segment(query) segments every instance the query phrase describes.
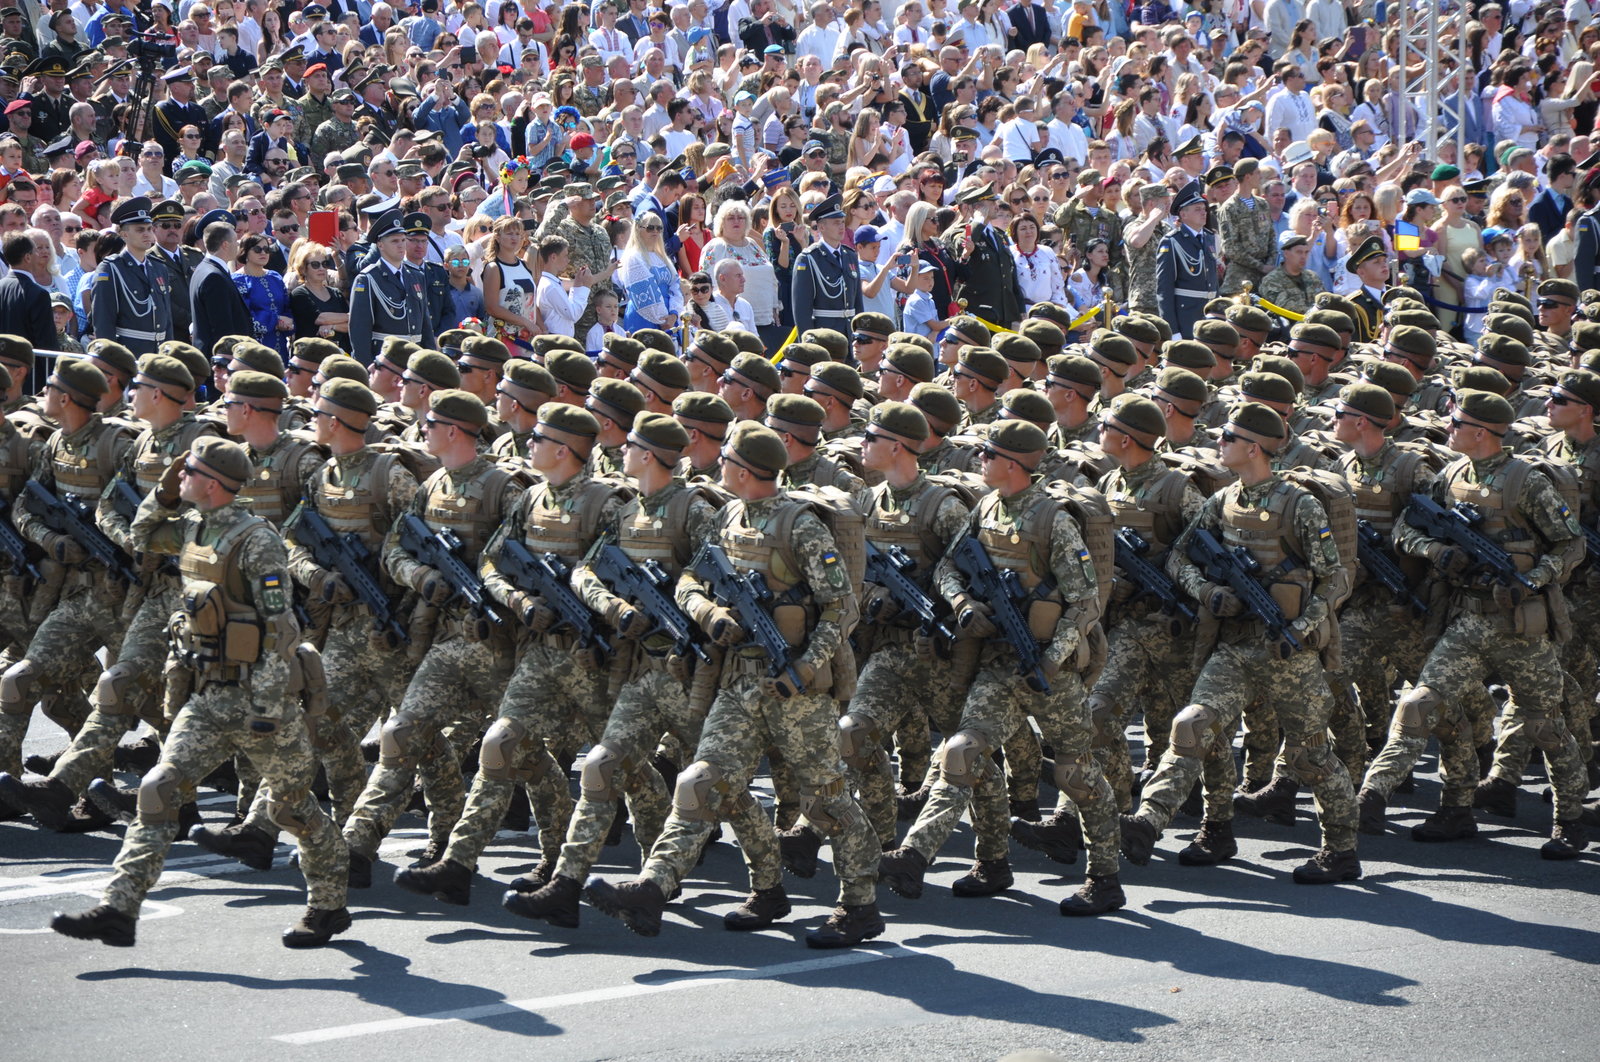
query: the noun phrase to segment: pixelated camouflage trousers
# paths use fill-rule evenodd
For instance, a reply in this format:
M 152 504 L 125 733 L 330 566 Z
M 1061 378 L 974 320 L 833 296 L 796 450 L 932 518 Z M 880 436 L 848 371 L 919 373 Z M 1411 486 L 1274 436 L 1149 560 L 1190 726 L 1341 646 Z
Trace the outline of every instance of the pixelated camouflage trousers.
M 458 822 L 465 801 L 457 754 L 442 732 L 476 705 L 497 703 L 513 665 L 511 646 L 496 640 L 473 643 L 452 632 L 431 645 L 408 683 L 398 710 L 383 727 L 380 758 L 343 829 L 351 850 L 371 859 L 409 800 L 413 781 L 424 761 L 434 761 L 425 769 L 439 782 L 435 792 L 428 794 L 430 819 L 445 823 L 445 834 Z M 439 833 L 430 820 L 430 837 Z M 452 788 L 449 781 L 452 771 L 456 777 Z
M 596 741 L 604 729 L 609 703 L 605 696 L 605 673 L 584 667 L 568 647 L 554 643 L 534 642 L 523 651 L 499 701 L 498 716 L 486 734 L 481 759 L 462 817 L 452 832 L 446 858 L 474 868 L 483 849 L 499 828 L 516 783 L 527 783 L 543 850 L 553 852 L 565 836 L 573 809 L 564 763 L 557 763 L 550 749 Z M 503 755 L 503 766 L 493 766 L 500 743 L 515 746 Z
M 764 696 L 755 673 L 727 675 L 709 710 L 695 754 L 695 762 L 709 765 L 722 778 L 723 803 L 717 814 L 735 824 L 753 889 L 768 888 L 782 881 L 776 829 L 748 793 L 764 749 L 775 748 L 793 771 L 806 811 L 800 818 L 831 842 L 841 903 L 856 905 L 874 902 L 879 841 L 869 821 L 848 791 L 844 764 L 838 752 L 838 703 L 829 695 L 809 693 L 786 699 Z M 645 865 L 644 875 L 669 895 L 693 865 L 708 824 L 687 817 L 677 802 Z
M 1055 757 L 1057 786 L 1063 791 L 1063 810 L 1077 809 L 1088 851 L 1088 874 L 1098 876 L 1118 873 L 1116 800 L 1092 754 L 1093 729 L 1079 676 L 1065 671 L 1055 676 L 1050 694 L 1035 693 L 1016 672 L 1014 654 L 990 652 L 968 691 L 957 729 L 947 737 L 935 759 L 942 757 L 954 739 L 962 735 L 979 743 L 980 753 L 973 762 L 976 779 L 970 782 L 956 771 L 944 768 L 920 814 L 903 841 L 931 862 L 969 807 L 976 839 L 975 855 L 978 860 L 1006 859 L 1009 851 L 1009 820 L 1005 790 L 989 755 L 1018 727 L 1027 727 L 1030 716 L 1037 724 L 1042 739 L 1051 746 Z
M 1569 590 L 1567 594 L 1573 626 L 1572 636 L 1556 650 L 1564 671 L 1561 704 L 1562 715 L 1578 746 L 1580 758 L 1586 765 L 1593 757 L 1592 722 L 1596 710 L 1595 697 L 1600 685 L 1600 593 L 1590 590 L 1586 583 Z M 1507 779 L 1520 779 L 1535 748 L 1525 729 L 1499 742 L 1495 756 L 1496 774 Z
M 1258 701 L 1273 708 L 1284 735 L 1286 777 L 1312 790 L 1319 818 L 1324 846 L 1337 851 L 1354 850 L 1357 813 L 1351 777 L 1331 746 L 1328 725 L 1333 702 L 1318 654 L 1308 648 L 1283 660 L 1266 640 L 1218 643 L 1200 671 L 1186 707 L 1174 723 L 1171 742 L 1156 771 L 1143 790 L 1139 813 L 1162 831 L 1204 770 L 1205 757 L 1229 740 L 1245 707 Z
M 598 744 L 584 768 L 580 796 L 571 817 L 555 873 L 582 883 L 597 858 L 616 814 L 616 795 L 625 797 L 640 851 L 647 854 L 661 833 L 672 805 L 665 781 L 651 763 L 651 753 L 662 736 L 670 733 L 683 747 L 692 748 L 699 742 L 704 717 L 692 710 L 683 683 L 660 668 L 652 665 L 622 687 Z M 611 761 L 607 753 L 616 756 L 614 774 L 601 767 L 601 761 Z
M 103 898 L 108 905 L 136 918 L 141 904 L 160 876 L 166 856 L 177 835 L 177 804 L 193 799 L 196 784 L 226 758 L 240 752 L 251 758 L 277 795 L 271 809 L 273 820 L 297 838 L 311 906 L 330 910 L 345 906 L 349 852 L 334 823 L 323 812 L 309 790 L 316 770 L 308 731 L 298 711 L 278 712 L 279 726 L 266 735 L 250 729 L 252 694 L 248 686 L 211 686 L 193 696 L 176 717 L 163 747 L 161 763 L 147 776 L 140 794 L 140 816 L 128 829 Z M 164 812 L 145 810 L 157 804 Z
M 1158 614 L 1143 618 L 1125 620 L 1109 632 L 1106 664 L 1087 699 L 1095 729 L 1094 754 L 1117 798 L 1119 808 L 1129 809 L 1132 802 L 1132 766 L 1127 730 L 1135 712 L 1142 712 L 1145 732 L 1144 762 L 1153 768 L 1166 748 L 1173 716 L 1186 702 L 1195 677 L 1192 628 L 1174 629 L 1169 617 Z

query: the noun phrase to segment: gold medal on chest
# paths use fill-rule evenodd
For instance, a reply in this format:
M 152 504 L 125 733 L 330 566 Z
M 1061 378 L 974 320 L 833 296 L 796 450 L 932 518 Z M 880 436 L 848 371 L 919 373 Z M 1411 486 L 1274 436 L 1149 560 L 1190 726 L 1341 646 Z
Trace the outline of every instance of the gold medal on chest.
M 1259 520 L 1262 522 L 1266 522 L 1270 521 L 1270 513 L 1263 509 L 1259 514 Z
M 268 481 L 273 477 L 270 468 L 263 468 L 259 475 L 259 479 L 263 481 Z
M 1381 484 L 1375 483 L 1372 486 L 1372 491 L 1375 495 L 1383 493 L 1383 488 Z
M 1009 541 L 1013 544 L 1020 544 L 1020 534 L 1013 530 L 1009 537 Z
M 903 512 L 897 515 L 897 522 L 902 525 L 908 524 L 910 521 L 910 517 L 908 513 Z
M 659 532 L 663 526 L 663 521 L 658 517 L 652 521 L 652 529 Z
M 1479 488 L 1479 493 L 1483 499 L 1488 499 L 1491 495 L 1491 489 L 1487 486 L 1483 486 Z
M 560 517 L 560 522 L 563 524 L 569 524 L 572 519 L 571 514 L 563 512 Z

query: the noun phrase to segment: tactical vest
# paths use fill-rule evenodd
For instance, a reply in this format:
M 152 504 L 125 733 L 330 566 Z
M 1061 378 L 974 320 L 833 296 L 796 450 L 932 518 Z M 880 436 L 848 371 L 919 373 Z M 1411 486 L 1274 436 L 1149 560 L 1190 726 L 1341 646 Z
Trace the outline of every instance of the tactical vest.
M 216 433 L 214 427 L 196 419 L 192 414 L 185 413 L 179 421 L 165 430 L 165 437 L 159 439 L 156 431 L 147 427 L 137 444 L 138 451 L 134 458 L 133 467 L 136 487 L 142 496 L 154 489 L 169 465 L 189 451 L 200 436 Z
M 10 500 L 16 497 L 29 477 L 29 444 L 26 438 L 14 430 L 5 430 L 0 436 L 0 495 Z
M 47 459 L 51 468 L 57 491 L 72 494 L 93 504 L 115 474 L 119 444 L 126 439 L 126 429 L 121 423 L 92 420 L 79 440 L 68 442 L 64 432 L 58 431 L 47 444 Z
M 447 470 L 441 469 L 428 478 L 420 489 L 424 499 L 423 518 L 433 530 L 451 529 L 461 539 L 466 557 L 476 558 L 501 522 L 501 499 L 505 489 L 516 479 L 511 472 L 484 461 L 477 474 L 457 487 Z
M 184 664 L 204 677 L 231 681 L 242 676 L 244 670 L 260 661 L 264 651 L 275 647 L 266 644 L 263 618 L 249 598 L 249 588 L 237 561 L 239 550 L 250 536 L 270 527 L 264 519 L 246 514 L 208 546 L 200 541 L 205 525 L 202 519 L 191 517 L 178 558 L 182 587 L 181 609 L 170 629 L 174 651 Z M 279 589 L 287 598 L 290 592 L 287 573 L 278 574 L 282 587 L 263 587 L 268 591 Z
M 379 553 L 388 527 L 377 524 L 374 519 L 381 503 L 397 458 L 395 454 L 363 451 L 361 462 L 343 466 L 336 460 L 330 461 L 314 474 L 307 486 L 307 494 L 316 498 L 316 511 L 323 516 L 336 535 L 354 534 L 375 554 Z M 336 475 L 341 482 L 331 482 Z
M 1594 507 L 1600 502 L 1600 438 L 1585 445 L 1575 462 L 1567 462 L 1575 467 L 1580 480 L 1582 500 L 1584 511 L 1580 516 L 1586 518 L 1592 517 Z M 1565 445 L 1565 437 L 1559 432 L 1545 441 L 1540 449 L 1553 460 L 1566 461 L 1561 455 Z
M 280 528 L 301 500 L 306 484 L 297 480 L 300 465 L 309 451 L 322 449 L 313 441 L 293 436 L 283 436 L 267 455 L 252 455 L 254 471 L 237 496 L 237 501 L 253 514 Z
M 898 508 L 893 501 L 893 491 L 887 483 L 871 488 L 872 505 L 866 519 L 866 536 L 870 542 L 882 549 L 898 545 L 915 563 L 914 577 L 925 590 L 931 586 L 932 572 L 944 553 L 946 544 L 939 538 L 935 525 L 936 516 L 947 500 L 959 497 L 959 492 L 951 485 L 930 480 L 905 508 Z
M 1483 520 L 1477 529 L 1490 538 L 1509 554 L 1518 572 L 1525 573 L 1533 568 L 1544 551 L 1542 538 L 1516 507 L 1512 498 L 1509 503 L 1504 489 L 1521 461 L 1514 457 L 1492 474 L 1487 484 L 1479 484 L 1469 479 L 1472 463 L 1470 459 L 1463 457 L 1445 470 L 1446 490 L 1452 504 L 1464 503 L 1473 505 L 1483 514 Z M 1526 483 L 1526 477 L 1525 473 L 1514 476 L 1519 482 Z
M 598 533 L 600 520 L 609 501 L 614 498 L 626 500 L 628 492 L 613 481 L 590 477 L 568 500 L 558 501 L 554 496 L 554 489 L 546 482 L 537 483 L 529 492 L 524 515 L 523 542 L 532 554 L 554 553 L 570 566 L 577 564 Z
M 746 505 L 737 498 L 724 507 L 720 541 L 735 568 L 759 572 L 775 595 L 786 593 L 801 583 L 803 573 L 794 566 L 792 556 L 787 546 L 774 532 L 779 525 L 787 522 L 780 519 L 781 509 L 776 507 L 764 528 L 751 527 L 744 519 Z M 804 503 L 792 501 L 785 504 L 804 508 Z M 809 588 L 806 588 L 806 604 L 810 604 Z
M 1261 571 L 1256 576 L 1269 590 L 1291 620 L 1299 617 L 1314 582 L 1302 544 L 1290 540 L 1293 532 L 1292 512 L 1304 492 L 1292 484 L 1280 480 L 1259 506 L 1241 504 L 1242 487 L 1232 487 L 1223 494 L 1222 517 L 1224 543 L 1230 551 L 1242 546 L 1259 562 Z
M 618 514 L 618 546 L 635 564 L 653 560 L 669 573 L 676 574 L 689 564 L 696 546 L 688 537 L 688 514 L 695 500 L 703 500 L 715 510 L 724 503 L 714 492 L 703 486 L 676 485 L 659 516 L 650 516 L 639 497 L 632 498 Z
M 1126 488 L 1126 475 L 1122 472 L 1113 472 L 1101 482 L 1100 488 L 1111 510 L 1113 521 L 1117 527 L 1130 529 L 1138 533 L 1151 547 L 1152 555 L 1161 553 L 1183 530 L 1182 500 L 1190 481 L 1186 474 L 1170 468 L 1130 493 Z
M 1391 534 L 1396 520 L 1416 486 L 1425 462 L 1423 455 L 1415 450 L 1396 447 L 1375 476 L 1367 476 L 1361 472 L 1359 459 L 1353 451 L 1347 451 L 1338 460 L 1337 469 L 1349 484 L 1355 496 L 1356 519 L 1367 521 L 1387 536 Z
M 1060 497 L 1042 491 L 1015 523 L 1004 513 L 1003 500 L 996 492 L 981 498 L 974 509 L 976 535 L 997 568 L 1015 571 L 1023 586 L 1031 591 L 1047 580 L 1052 581 L 1049 591 L 1041 596 L 1043 600 L 1062 602 L 1060 591 L 1054 584 L 1050 561 L 1051 539 L 1055 516 L 1065 503 Z

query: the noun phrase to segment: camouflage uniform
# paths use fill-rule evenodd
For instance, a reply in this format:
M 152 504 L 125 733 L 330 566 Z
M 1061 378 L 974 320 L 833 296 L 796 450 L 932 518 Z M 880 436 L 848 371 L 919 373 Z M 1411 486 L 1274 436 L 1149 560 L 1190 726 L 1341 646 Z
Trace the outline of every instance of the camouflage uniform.
M 1034 693 L 1017 672 L 1016 653 L 1005 640 L 990 639 L 984 648 L 955 733 L 947 735 L 937 755 L 941 775 L 903 844 L 931 862 L 970 803 L 979 861 L 1005 860 L 1009 849 L 1005 791 L 988 756 L 1032 716 L 1055 755 L 1057 786 L 1078 808 L 1088 852 L 1088 873 L 1095 878 L 1118 873 L 1116 808 L 1113 795 L 1091 754 L 1093 730 L 1077 665 L 1087 656 L 1089 632 L 1098 621 L 1098 582 L 1078 525 L 1037 479 L 1029 487 L 1006 499 L 992 493 L 981 499 L 970 515 L 965 533 L 978 537 L 997 567 L 1014 570 L 1029 587 L 1053 578 L 1056 587 L 1039 600 L 1061 610 L 1042 658 L 1060 663 L 1049 694 Z M 947 555 L 936 571 L 941 594 L 954 603 L 969 593 L 963 578 Z
M 370 860 L 410 797 L 413 775 L 424 768 L 445 784 L 454 771 L 455 785 L 429 793 L 430 836 L 436 838 L 455 825 L 465 801 L 456 752 L 441 732 L 460 717 L 498 699 L 512 668 L 513 654 L 510 638 L 494 627 L 481 639 L 465 607 L 448 602 L 436 609 L 426 606 L 418 613 L 436 624 L 434 639 L 410 680 L 397 711 L 383 727 L 379 761 L 343 829 L 352 852 Z M 516 479 L 481 456 L 458 469 L 437 471 L 417 490 L 408 509 L 435 530 L 450 528 L 463 540 L 463 562 L 476 563 L 483 544 L 524 489 Z M 429 573 L 401 546 L 398 521 L 383 541 L 384 568 L 397 585 L 415 588 Z M 420 636 L 418 618 L 414 614 L 412 634 Z
M 571 103 L 583 118 L 591 118 L 595 116 L 608 105 L 608 94 L 606 86 L 591 86 L 580 84 L 574 91 L 571 98 Z
M 138 818 L 128 829 L 104 895 L 104 903 L 133 918 L 159 878 L 169 848 L 177 836 L 179 804 L 193 799 L 194 786 L 223 760 L 239 751 L 250 756 L 273 789 L 272 819 L 297 837 L 311 906 L 325 910 L 345 907 L 349 854 L 337 830 L 310 792 L 316 765 L 306 724 L 288 691 L 298 629 L 292 617 L 283 540 L 266 524 L 232 503 L 205 513 L 165 509 L 153 495 L 146 498 L 133 525 L 132 540 L 150 552 L 179 555 L 186 600 L 198 583 L 211 583 L 221 589 L 230 623 L 248 614 L 265 634 L 255 661 L 222 661 L 217 638 L 202 640 L 185 619 L 173 619 L 177 645 L 211 657 L 184 668 L 196 690 L 178 713 L 165 742 L 161 761 L 145 778 L 140 789 Z
M 315 134 L 319 132 L 322 126 L 333 119 L 333 113 L 330 94 L 319 100 L 308 92 L 299 100 L 300 114 L 296 117 L 293 138 L 303 144 L 312 145 L 311 149 L 315 158 L 319 160 L 324 156 L 314 148 Z M 320 169 L 320 165 L 312 164 Z
M 1501 745 L 1491 777 L 1518 784 L 1521 776 L 1509 772 L 1519 741 L 1529 741 L 1543 750 L 1550 768 L 1556 822 L 1576 820 L 1586 788 L 1576 742 L 1560 712 L 1563 672 L 1549 635 L 1549 591 L 1531 596 L 1514 610 L 1498 605 L 1490 588 L 1452 579 L 1447 625 L 1425 661 L 1416 685 L 1400 700 L 1386 745 L 1369 768 L 1362 787 L 1388 796 L 1417 760 L 1430 734 L 1438 733 L 1448 746 L 1461 747 L 1459 736 L 1470 729 L 1461 706 L 1461 693 L 1495 673 L 1514 691 L 1501 719 Z M 1518 460 L 1506 450 L 1478 462 L 1462 457 L 1418 488 L 1444 506 L 1467 500 L 1486 514 L 1482 529 L 1511 554 L 1518 570 L 1542 587 L 1559 582 L 1583 553 L 1578 522 L 1544 474 L 1535 470 L 1526 475 L 1520 497 L 1511 500 L 1504 493 Z M 1466 806 L 1476 763 L 1442 755 L 1441 770 L 1447 808 Z M 1403 514 L 1396 523 L 1395 542 L 1407 553 L 1422 558 L 1439 545 L 1411 525 Z
M 808 689 L 784 700 L 769 696 L 761 689 L 770 661 L 752 644 L 728 650 L 719 688 L 705 721 L 693 765 L 680 776 L 671 813 L 645 864 L 643 875 L 669 897 L 698 857 L 706 821 L 721 816 L 750 826 L 740 839 L 753 891 L 780 885 L 782 870 L 776 830 L 763 815 L 753 815 L 749 786 L 764 748 L 776 748 L 808 798 L 802 821 L 832 840 L 841 904 L 861 905 L 875 902 L 878 840 L 864 814 L 847 792 L 846 769 L 838 751 L 838 716 L 833 669 L 851 658 L 839 655 L 844 639 L 844 621 L 857 606 L 828 530 L 810 510 L 795 516 L 789 540 L 778 543 L 770 533 L 784 507 L 796 504 L 781 491 L 771 498 L 727 504 L 719 513 L 714 533 L 736 567 L 761 572 L 775 589 L 806 586 L 804 649 L 795 660 L 816 670 Z M 691 570 L 683 572 L 677 587 L 677 603 L 692 616 L 703 616 L 713 600 L 710 591 Z
M 303 112 L 301 102 L 286 95 L 276 101 L 258 90 L 253 97 L 251 105 L 252 116 L 260 127 L 265 127 L 264 115 L 274 109 L 282 109 L 295 123 L 295 134 L 292 139 L 303 142 L 299 135 L 299 128 Z
M 1054 221 L 1064 234 L 1063 248 L 1075 247 L 1081 258 L 1090 240 L 1101 238 L 1107 240 L 1109 257 L 1108 269 L 1120 277 L 1127 266 L 1126 250 L 1122 238 L 1124 222 L 1117 212 L 1104 206 L 1092 209 L 1074 196 L 1056 210 Z
M 1130 311 L 1149 314 L 1159 314 L 1160 301 L 1156 287 L 1157 263 L 1157 252 L 1165 237 L 1174 230 L 1170 222 L 1163 220 L 1158 223 L 1146 242 L 1141 247 L 1126 247 L 1128 278 L 1128 307 Z
M 347 149 L 359 142 L 359 130 L 354 122 L 342 122 L 330 117 L 316 126 L 310 141 L 310 150 L 314 160 L 325 158 L 328 153 Z
M 1186 543 L 1198 528 L 1212 531 L 1229 549 L 1244 545 L 1269 572 L 1286 556 L 1294 555 L 1298 563 L 1276 586 L 1294 584 L 1303 603 L 1291 627 L 1306 648 L 1283 660 L 1259 623 L 1248 615 L 1218 621 L 1216 642 L 1197 679 L 1188 704 L 1174 720 L 1170 743 L 1153 778 L 1145 786 L 1138 815 L 1161 833 L 1202 771 L 1202 759 L 1216 743 L 1226 743 L 1244 709 L 1258 700 L 1274 709 L 1284 734 L 1287 777 L 1313 788 L 1326 848 L 1336 852 L 1353 851 L 1356 841 L 1356 797 L 1349 775 L 1329 745 L 1327 728 L 1332 702 L 1315 644 L 1329 637 L 1334 621 L 1328 602 L 1341 596 L 1347 574 L 1340 564 L 1325 511 L 1315 497 L 1272 475 L 1254 486 L 1231 485 L 1212 497 L 1176 542 L 1167 566 L 1184 590 L 1204 603 L 1211 595 L 1211 585 L 1186 556 Z
M 612 259 L 612 244 L 603 227 L 595 223 L 583 224 L 569 214 L 553 227 L 552 232 L 566 240 L 570 249 L 570 267 L 574 277 L 579 269 L 587 269 L 594 274 L 606 269 Z M 617 291 L 611 277 L 595 280 L 591 285 L 588 304 L 575 325 L 574 334 L 581 340 L 597 321 L 594 305 L 599 295 Z
M 1261 299 L 1284 309 L 1303 314 L 1310 310 L 1316 295 L 1325 289 L 1319 276 L 1309 268 L 1303 269 L 1298 277 L 1292 277 L 1281 267 L 1273 270 L 1255 284 L 1254 293 Z
M 1225 267 L 1219 293 L 1224 296 L 1238 293 L 1245 282 L 1249 282 L 1258 289 L 1276 253 L 1276 238 L 1266 202 L 1260 195 L 1247 200 L 1237 191 L 1218 208 L 1219 252 Z
M 548 750 L 575 736 L 588 742 L 600 738 L 609 709 L 604 672 L 580 659 L 582 647 L 570 629 L 559 622 L 547 632 L 528 634 L 499 704 L 498 717 L 484 736 L 481 760 L 463 815 L 452 832 L 445 858 L 471 869 L 501 823 L 516 782 L 535 783 L 534 808 L 544 852 L 553 852 L 557 838 L 563 836 L 573 807 L 565 786 L 565 765 L 556 763 Z M 478 566 L 488 593 L 507 605 L 519 591 L 494 564 L 504 541 L 522 542 L 535 557 L 554 552 L 568 567 L 575 567 L 602 528 L 613 524 L 627 496 L 617 484 L 580 473 L 558 486 L 536 483 L 517 501 L 484 550 Z

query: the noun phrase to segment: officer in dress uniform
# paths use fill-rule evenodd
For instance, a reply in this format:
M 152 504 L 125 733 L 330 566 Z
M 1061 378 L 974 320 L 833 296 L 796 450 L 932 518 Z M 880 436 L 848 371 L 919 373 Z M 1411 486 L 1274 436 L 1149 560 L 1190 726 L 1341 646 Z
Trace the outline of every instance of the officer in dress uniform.
M 1215 235 L 1205 230 L 1207 206 L 1199 181 L 1192 181 L 1175 195 L 1171 210 L 1180 223 L 1159 243 L 1156 256 L 1157 291 L 1162 317 L 1172 325 L 1174 339 L 1192 337 L 1194 325 L 1203 317 L 1205 304 L 1218 295 L 1219 277 Z
M 422 271 L 405 261 L 406 234 L 400 210 L 391 210 L 375 219 L 368 236 L 378 253 L 378 260 L 361 269 L 351 287 L 349 334 L 353 356 L 369 365 L 388 336 L 399 336 L 428 349 L 435 346 L 436 334 L 427 310 L 425 290 L 426 278 Z
M 968 269 L 960 293 L 969 312 L 984 320 L 1011 327 L 1020 321 L 1022 314 L 1022 297 L 1018 282 L 1016 260 L 1009 247 L 1004 231 L 990 220 L 999 198 L 993 182 L 966 190 L 955 197 L 954 204 L 972 204 L 974 212 L 966 229 L 966 246 L 957 246 L 956 251 Z
M 424 276 L 424 291 L 429 321 L 435 334 L 443 330 L 444 320 L 449 311 L 449 275 L 444 266 L 425 257 L 427 249 L 432 241 L 431 220 L 427 214 L 417 211 L 403 216 L 402 225 L 407 237 L 408 249 L 407 265 L 421 271 Z M 416 253 L 411 253 L 414 244 Z
M 1600 285 L 1600 200 L 1594 206 L 1580 214 L 1576 226 L 1576 252 L 1573 264 L 1572 278 L 1582 290 Z M 1588 169 L 1582 180 L 1582 188 L 1578 198 L 1600 189 L 1600 167 Z
M 104 259 L 97 269 L 92 289 L 91 325 L 95 336 L 117 340 L 137 356 L 154 353 L 161 343 L 174 337 L 172 330 L 172 280 L 167 267 L 150 253 L 156 241 L 150 198 L 141 196 L 127 200 L 112 213 L 111 221 L 125 241 L 125 249 Z
M 1353 318 L 1355 327 L 1352 342 L 1372 343 L 1382 327 L 1384 312 L 1382 297 L 1389 277 L 1389 264 L 1386 251 L 1381 239 L 1374 235 L 1361 242 L 1347 259 L 1346 268 L 1361 280 L 1362 286 L 1357 292 L 1347 297 L 1356 312 Z
M 152 134 L 165 150 L 165 166 L 170 174 L 172 162 L 180 150 L 180 132 L 184 125 L 193 125 L 203 130 L 208 127 L 209 119 L 202 106 L 192 101 L 194 79 L 191 66 L 182 66 L 160 75 L 168 88 L 169 97 L 156 104 Z
M 172 251 L 161 245 L 162 236 L 158 232 L 157 245 L 150 251 L 150 260 L 160 262 L 168 271 L 174 296 L 171 300 L 173 336 L 186 339 L 191 333 L 190 286 L 195 269 L 204 258 L 204 254 L 196 248 L 177 243 L 175 235 L 167 237 L 174 241 Z M 158 229 L 164 223 L 181 225 L 185 216 L 183 204 L 176 200 L 165 200 L 152 207 L 151 216 Z
M 797 255 L 792 276 L 792 298 L 795 326 L 800 334 L 812 328 L 831 328 L 848 335 L 850 320 L 863 310 L 857 253 L 843 244 L 845 216 L 840 195 L 831 195 L 809 211 L 807 220 L 818 232 L 821 238 Z

